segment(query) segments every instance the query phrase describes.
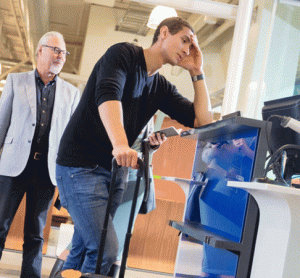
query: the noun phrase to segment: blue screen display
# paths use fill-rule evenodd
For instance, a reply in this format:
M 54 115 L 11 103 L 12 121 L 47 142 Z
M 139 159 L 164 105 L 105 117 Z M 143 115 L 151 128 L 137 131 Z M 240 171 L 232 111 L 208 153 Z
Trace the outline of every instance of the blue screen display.
M 236 242 L 240 242 L 242 237 L 244 221 L 247 207 L 248 193 L 241 189 L 227 187 L 227 181 L 231 180 L 236 181 L 249 181 L 251 180 L 254 167 L 255 155 L 258 142 L 258 129 L 254 128 L 248 130 L 218 138 L 207 139 L 204 141 L 198 141 L 192 176 L 192 180 L 197 181 L 201 181 L 202 185 L 191 183 L 189 196 L 186 209 L 185 220 L 199 222 L 209 230 Z M 208 245 L 204 244 L 202 266 L 203 277 L 234 277 L 236 272 L 238 256 L 229 251 L 212 247 Z

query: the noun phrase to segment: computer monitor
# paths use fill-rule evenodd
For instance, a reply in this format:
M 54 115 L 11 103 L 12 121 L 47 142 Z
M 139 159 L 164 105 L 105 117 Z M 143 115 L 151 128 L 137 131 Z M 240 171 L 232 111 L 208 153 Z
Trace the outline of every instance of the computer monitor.
M 281 120 L 279 116 L 284 116 L 293 118 L 300 121 L 300 95 L 294 95 L 296 96 L 282 98 L 264 102 L 264 106 L 262 110 L 262 114 L 263 120 L 272 122 L 272 126 L 268 133 L 268 145 L 270 154 L 272 154 L 281 147 L 288 144 L 300 145 L 300 134 L 289 128 L 285 128 L 281 126 Z M 285 150 L 284 157 L 285 155 L 284 166 L 283 163 L 283 158 L 279 157 L 277 162 L 273 165 L 273 169 L 275 169 L 275 175 L 278 175 L 279 172 L 285 180 L 289 183 L 293 175 L 300 173 L 300 151 L 296 149 L 290 148 Z M 280 179 L 278 176 L 275 178 Z
M 241 189 L 227 187 L 227 181 L 231 180 L 248 182 L 263 175 L 267 151 L 265 133 L 265 122 L 241 117 L 231 117 L 191 131 L 187 131 L 186 135 L 197 140 L 197 144 L 192 175 L 192 180 L 201 183 L 191 183 L 184 220 L 200 223 L 207 230 L 242 245 L 240 255 L 225 249 L 218 249 L 203 241 L 203 248 L 193 244 L 195 266 L 199 261 L 204 277 L 224 277 L 221 275 L 236 277 L 248 277 L 251 267 L 251 256 L 254 247 L 256 224 L 258 220 L 258 211 L 256 202 L 249 193 Z M 184 272 L 178 267 L 181 271 L 176 272 L 176 277 L 203 277 L 195 275 L 196 269 L 193 274 L 191 267 Z M 193 242 L 189 237 L 182 239 L 182 246 L 187 246 Z M 185 259 L 184 255 L 179 254 L 177 264 Z M 255 209 L 255 214 L 250 210 Z M 199 248 L 198 254 L 195 252 Z

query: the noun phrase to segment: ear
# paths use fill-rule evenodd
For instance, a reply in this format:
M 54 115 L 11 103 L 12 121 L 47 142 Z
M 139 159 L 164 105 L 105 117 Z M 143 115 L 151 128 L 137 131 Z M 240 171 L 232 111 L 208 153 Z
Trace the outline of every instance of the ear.
M 42 52 L 42 47 L 43 49 L 42 45 L 40 45 L 37 52 L 37 55 L 40 56 Z
M 165 39 L 169 34 L 169 30 L 167 26 L 162 26 L 160 29 L 160 37 L 161 39 Z

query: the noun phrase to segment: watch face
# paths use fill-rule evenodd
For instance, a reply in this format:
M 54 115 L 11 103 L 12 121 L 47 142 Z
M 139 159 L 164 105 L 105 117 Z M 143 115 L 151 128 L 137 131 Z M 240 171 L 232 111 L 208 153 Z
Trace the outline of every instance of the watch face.
M 203 80 L 204 78 L 203 74 L 199 74 L 201 75 L 197 75 L 192 77 L 192 81 L 194 81 Z

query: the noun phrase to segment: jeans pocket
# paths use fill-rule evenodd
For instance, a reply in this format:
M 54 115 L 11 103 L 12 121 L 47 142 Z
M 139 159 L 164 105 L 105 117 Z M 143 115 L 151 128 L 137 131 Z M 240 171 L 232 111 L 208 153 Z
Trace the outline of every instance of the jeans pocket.
M 95 165 L 91 167 L 69 167 L 70 169 L 70 177 L 73 178 L 81 175 L 85 175 L 94 171 L 98 168 L 98 165 Z

